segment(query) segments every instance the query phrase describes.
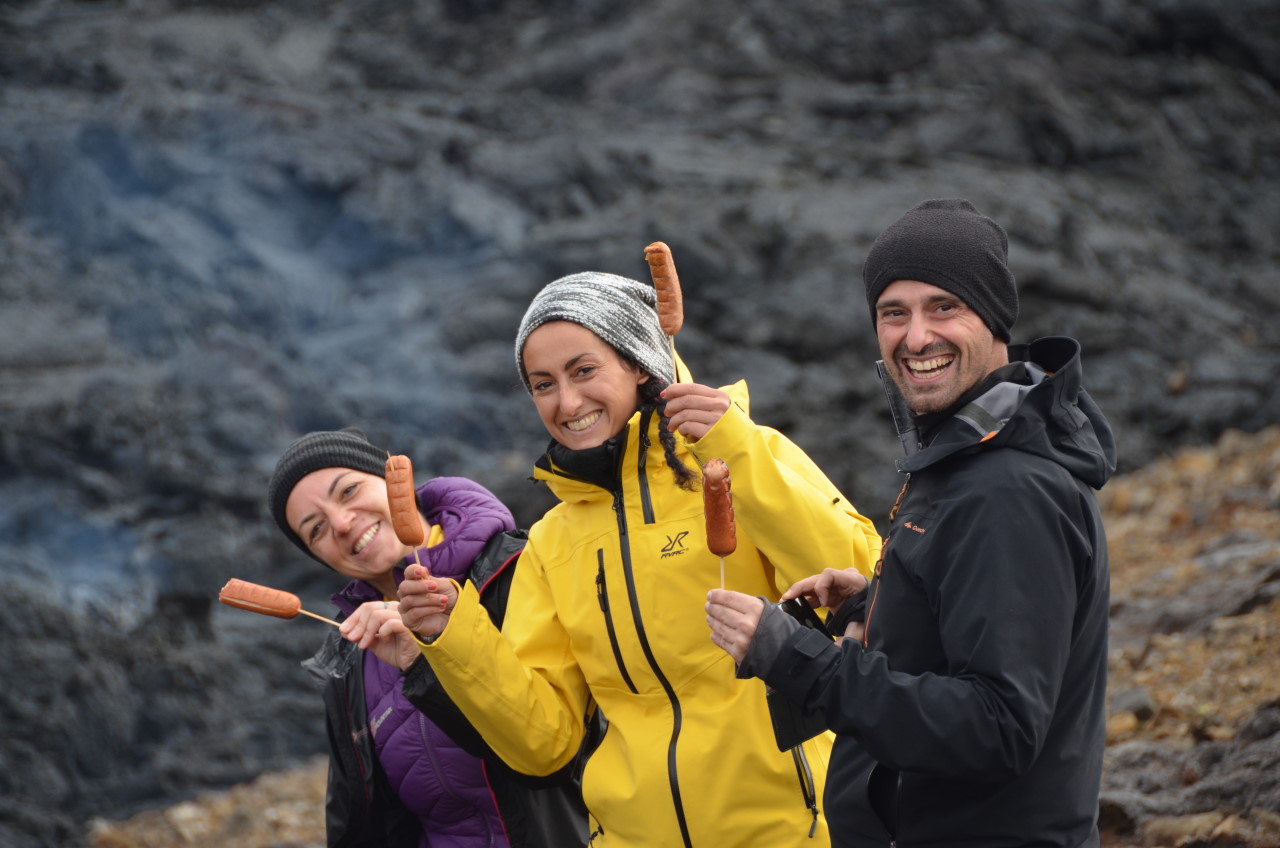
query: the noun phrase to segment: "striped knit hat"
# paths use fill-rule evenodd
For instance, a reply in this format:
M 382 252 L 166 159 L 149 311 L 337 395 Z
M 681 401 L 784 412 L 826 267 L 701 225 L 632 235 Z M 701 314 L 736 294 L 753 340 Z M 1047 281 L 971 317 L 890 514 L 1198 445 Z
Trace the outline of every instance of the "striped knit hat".
M 653 287 L 632 279 L 601 272 L 583 272 L 560 278 L 548 284 L 537 294 L 525 313 L 519 328 L 514 351 L 518 372 L 527 390 L 532 390 L 522 360 L 522 352 L 530 333 L 545 323 L 562 320 L 575 323 L 593 332 L 625 358 L 634 362 L 646 373 L 667 383 L 674 382 L 674 366 L 669 343 L 659 324 L 656 310 L 657 296 Z
M 346 428 L 338 431 L 314 431 L 297 439 L 288 446 L 278 461 L 268 485 L 267 501 L 269 510 L 278 527 L 293 544 L 313 558 L 319 560 L 289 525 L 284 512 L 290 494 L 301 479 L 314 471 L 326 468 L 348 468 L 383 477 L 388 452 L 372 445 L 361 431 L 355 428 Z

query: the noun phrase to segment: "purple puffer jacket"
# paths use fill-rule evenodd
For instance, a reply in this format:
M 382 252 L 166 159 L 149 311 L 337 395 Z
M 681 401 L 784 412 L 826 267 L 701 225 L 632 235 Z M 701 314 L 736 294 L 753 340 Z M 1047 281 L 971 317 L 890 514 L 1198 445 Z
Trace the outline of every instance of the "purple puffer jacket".
M 391 786 L 407 809 L 419 818 L 422 830 L 419 848 L 506 848 L 508 842 L 480 760 L 463 751 L 432 722 L 401 695 L 401 671 L 382 662 L 366 650 L 363 665 L 367 709 L 378 757 Z M 463 580 L 474 559 L 493 535 L 516 526 L 510 511 L 487 489 L 463 477 L 432 478 L 417 489 L 419 507 L 430 523 L 442 527 L 445 539 L 440 545 L 419 550 L 421 561 L 433 575 Z M 384 600 L 376 588 L 357 579 L 331 599 L 348 616 L 362 602 Z M 396 581 L 403 580 L 403 568 L 415 560 L 410 556 L 397 568 Z

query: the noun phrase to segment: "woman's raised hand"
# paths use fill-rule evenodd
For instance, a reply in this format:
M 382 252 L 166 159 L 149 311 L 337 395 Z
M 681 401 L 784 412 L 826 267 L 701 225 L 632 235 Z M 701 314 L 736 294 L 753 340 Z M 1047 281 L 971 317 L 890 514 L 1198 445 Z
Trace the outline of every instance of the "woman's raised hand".
M 364 603 L 339 625 L 339 631 L 344 638 L 356 644 L 361 648 L 372 650 L 379 659 L 402 670 L 406 670 L 421 653 L 418 645 L 402 621 L 397 602 L 376 601 Z
M 671 430 L 679 433 L 688 439 L 695 441 L 705 435 L 720 419 L 728 409 L 731 401 L 729 395 L 723 391 L 697 383 L 673 383 L 665 388 L 661 394 L 666 401 L 665 413 Z
M 408 566 L 405 571 L 405 576 L 398 589 L 400 613 L 406 627 L 421 638 L 435 636 L 443 631 L 458 597 L 457 585 L 451 580 L 432 577 L 425 567 L 415 563 Z

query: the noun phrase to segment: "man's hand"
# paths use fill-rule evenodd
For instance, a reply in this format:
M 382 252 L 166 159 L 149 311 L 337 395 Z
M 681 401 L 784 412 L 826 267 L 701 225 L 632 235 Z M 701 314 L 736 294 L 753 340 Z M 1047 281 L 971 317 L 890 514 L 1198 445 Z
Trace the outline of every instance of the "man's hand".
M 420 649 L 401 619 L 397 602 L 365 602 L 340 624 L 339 631 L 344 638 L 356 644 L 362 649 L 371 649 L 380 660 L 403 670 L 407 669 L 420 654 Z
M 828 568 L 819 574 L 802 579 L 791 586 L 780 596 L 785 600 L 801 596 L 806 597 L 815 607 L 825 607 L 836 613 L 844 602 L 867 587 L 868 581 L 860 572 L 853 568 L 841 569 Z
M 671 430 L 679 433 L 691 441 L 695 441 L 705 435 L 720 419 L 731 405 L 729 395 L 721 390 L 694 383 L 674 383 L 663 389 L 662 396 L 666 401 L 665 413 Z
M 405 571 L 405 577 L 398 589 L 400 613 L 406 627 L 421 638 L 439 635 L 445 628 L 458 596 L 457 585 L 451 580 L 432 577 L 425 567 L 415 563 L 408 566 Z
M 781 596 L 783 600 L 803 596 L 815 606 L 826 607 L 834 613 L 848 600 L 865 589 L 868 584 L 867 578 L 854 568 L 838 569 L 827 568 L 822 573 L 805 578 L 789 587 Z M 847 624 L 842 638 L 849 638 L 860 642 L 866 627 L 863 621 L 852 621 Z
M 708 594 L 708 601 L 705 608 L 712 641 L 727 652 L 740 664 L 745 656 L 760 620 L 763 610 L 763 601 L 758 597 L 721 589 L 712 589 Z

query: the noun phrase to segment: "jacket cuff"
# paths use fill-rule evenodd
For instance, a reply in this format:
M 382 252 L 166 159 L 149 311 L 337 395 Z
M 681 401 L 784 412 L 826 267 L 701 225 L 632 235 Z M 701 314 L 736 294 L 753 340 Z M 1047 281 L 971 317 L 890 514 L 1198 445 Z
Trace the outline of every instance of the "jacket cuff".
M 827 652 L 834 652 L 838 660 L 839 649 L 827 634 L 803 627 L 797 623 L 780 651 L 775 654 L 762 677 L 766 683 L 787 698 L 799 704 L 807 704 L 809 695 L 828 665 L 831 658 L 823 659 Z M 784 619 L 789 617 L 779 613 Z
M 763 605 L 762 613 L 743 660 L 737 665 L 736 678 L 743 679 L 762 676 L 773 660 L 784 647 L 794 629 L 802 629 L 798 623 L 762 597 L 758 596 Z
M 412 630 L 408 631 L 421 650 L 428 649 L 438 640 L 445 636 L 453 616 L 464 603 L 468 590 L 473 588 L 472 583 L 461 584 L 451 578 L 447 578 L 453 583 L 457 592 L 457 598 L 444 627 L 440 633 L 427 636 L 422 636 Z
M 407 695 L 425 695 L 433 686 L 437 685 L 437 678 L 428 661 L 420 654 L 409 667 L 402 672 L 402 682 L 403 692 Z

